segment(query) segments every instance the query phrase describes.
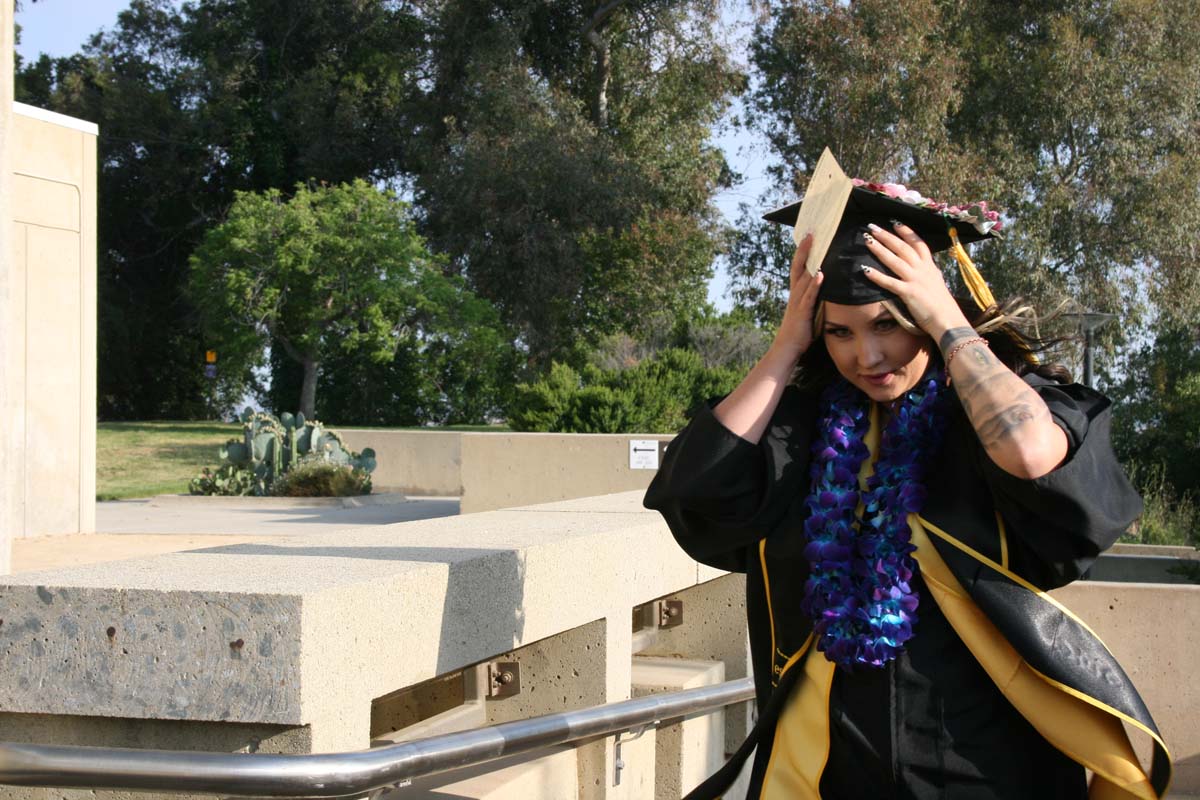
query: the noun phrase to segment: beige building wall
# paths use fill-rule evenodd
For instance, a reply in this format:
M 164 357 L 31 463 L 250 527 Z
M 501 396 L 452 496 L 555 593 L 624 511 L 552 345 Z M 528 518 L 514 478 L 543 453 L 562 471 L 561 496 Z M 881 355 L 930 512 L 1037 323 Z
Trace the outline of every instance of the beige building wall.
M 10 188 L 11 239 L 5 249 L 8 298 L 4 314 L 9 339 L 4 383 L 8 392 L 6 457 L 12 460 L 4 484 L 11 537 L 92 532 L 95 526 L 96 361 L 96 152 L 98 128 L 93 124 L 12 102 L 12 113 L 6 135 Z
M 13 366 L 14 302 L 11 285 L 10 253 L 12 236 L 11 209 L 11 178 L 8 154 L 12 137 L 14 6 L 12 0 L 0 0 L 0 416 L 0 423 L 13 419 L 14 412 L 18 410 L 15 374 Z M 8 573 L 11 568 L 12 539 L 18 526 L 20 506 L 14 492 L 20 457 L 17 447 L 17 438 L 9 424 L 0 424 L 0 575 Z

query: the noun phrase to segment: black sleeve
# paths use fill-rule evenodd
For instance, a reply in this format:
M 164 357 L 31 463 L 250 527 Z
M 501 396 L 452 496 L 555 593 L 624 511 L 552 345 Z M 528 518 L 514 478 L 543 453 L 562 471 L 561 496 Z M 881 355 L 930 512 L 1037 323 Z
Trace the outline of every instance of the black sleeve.
M 697 561 L 731 571 L 744 571 L 743 549 L 765 536 L 785 514 L 805 475 L 812 425 L 812 399 L 789 386 L 759 444 L 750 443 L 729 431 L 714 417 L 711 404 L 704 406 L 668 446 L 663 463 L 644 497 L 644 506 L 662 513 L 680 546 Z
M 1046 403 L 1054 419 L 1068 438 L 1068 452 L 1062 464 L 1046 475 L 1029 481 L 1003 471 L 980 449 L 980 467 L 1008 529 L 1012 568 L 1046 590 L 1071 582 L 1088 569 L 1098 554 L 1109 547 L 1142 512 L 1142 503 L 1117 460 L 1110 444 L 1111 408 L 1110 400 L 1081 384 L 1062 385 L 1029 375 L 1026 379 Z

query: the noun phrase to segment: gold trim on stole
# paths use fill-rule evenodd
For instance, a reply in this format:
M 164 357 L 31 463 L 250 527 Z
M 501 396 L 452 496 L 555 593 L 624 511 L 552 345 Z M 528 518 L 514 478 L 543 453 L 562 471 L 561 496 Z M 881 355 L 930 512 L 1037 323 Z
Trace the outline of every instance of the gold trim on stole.
M 804 663 L 805 674 L 799 678 L 777 721 L 771 755 L 765 772 L 760 800 L 781 800 L 819 798 L 819 784 L 830 751 L 828 707 L 836 666 L 813 646 L 814 634 L 810 634 L 805 644 L 788 662 L 780 673 L 780 677 L 807 651 Z M 862 463 L 858 477 L 860 489 L 865 491 L 867 479 L 873 474 L 881 437 L 879 405 L 873 403 L 870 410 L 870 427 L 864 440 L 870 455 Z M 857 515 L 862 518 L 861 502 Z M 764 580 L 766 575 L 765 558 L 763 564 Z
M 827 761 L 830 747 L 829 728 L 829 699 L 836 666 L 814 648 L 809 648 L 803 665 L 804 675 L 800 676 L 777 721 L 771 753 L 764 776 L 760 800 L 819 800 L 819 783 Z
M 1089 790 L 1089 800 L 1130 799 L 1159 800 L 1135 754 L 1121 723 L 1124 719 L 1153 734 L 1125 715 L 1048 678 L 1028 665 L 965 591 L 935 549 L 926 531 L 924 521 L 915 514 L 909 514 L 909 521 L 916 557 L 929 592 L 956 632 L 1006 698 L 1053 746 L 1094 773 Z M 957 542 L 940 530 L 936 532 L 945 539 Z

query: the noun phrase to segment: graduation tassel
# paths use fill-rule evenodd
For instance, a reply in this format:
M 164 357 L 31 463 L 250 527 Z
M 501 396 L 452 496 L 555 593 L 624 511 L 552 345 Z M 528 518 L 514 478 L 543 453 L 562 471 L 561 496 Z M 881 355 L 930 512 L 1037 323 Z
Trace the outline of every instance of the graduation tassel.
M 958 263 L 963 281 L 974 300 L 981 310 L 985 311 L 994 306 L 996 302 L 988 286 L 959 240 L 955 226 L 949 225 L 949 231 L 951 242 L 951 252 Z
M 975 302 L 983 312 L 997 305 L 990 289 L 959 240 L 955 226 L 949 225 L 949 233 L 952 244 L 950 250 L 958 263 L 963 281 Z M 1036 356 L 1020 338 L 1014 337 L 1026 360 L 1032 364 L 1039 364 L 1040 360 Z

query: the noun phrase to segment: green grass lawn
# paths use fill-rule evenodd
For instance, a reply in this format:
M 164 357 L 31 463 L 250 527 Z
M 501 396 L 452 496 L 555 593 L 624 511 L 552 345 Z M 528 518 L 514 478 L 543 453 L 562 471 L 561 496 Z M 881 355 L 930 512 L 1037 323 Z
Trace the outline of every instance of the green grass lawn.
M 231 438 L 241 439 L 241 425 L 215 422 L 163 422 L 99 423 L 97 435 L 97 500 L 109 500 L 147 497 L 159 494 L 187 493 L 189 481 L 205 466 L 217 467 L 219 447 Z M 441 430 L 506 432 L 507 426 L 484 426 L 456 425 L 442 428 L 408 428 L 404 430 Z
M 217 466 L 219 449 L 229 438 L 241 438 L 241 425 L 213 422 L 129 422 L 125 423 L 99 423 L 97 434 L 97 500 L 107 500 L 142 497 L 171 493 L 186 493 L 189 482 L 204 466 Z

